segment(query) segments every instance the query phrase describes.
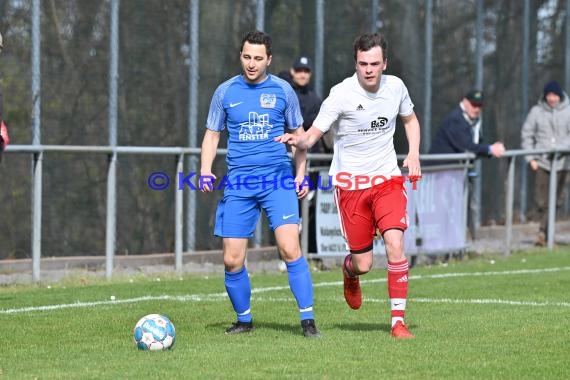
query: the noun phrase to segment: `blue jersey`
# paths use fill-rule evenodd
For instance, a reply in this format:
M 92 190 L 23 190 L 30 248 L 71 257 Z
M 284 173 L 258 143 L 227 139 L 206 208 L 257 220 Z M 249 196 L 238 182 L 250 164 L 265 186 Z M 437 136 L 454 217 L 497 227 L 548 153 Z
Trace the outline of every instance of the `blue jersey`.
M 291 86 L 285 81 L 275 76 L 269 74 L 264 82 L 256 84 L 252 84 L 245 81 L 241 75 L 236 76 L 219 85 L 212 98 L 207 120 L 206 127 L 213 131 L 220 132 L 227 129 L 228 137 L 228 150 L 226 158 L 229 180 L 234 184 L 241 181 L 238 179 L 251 174 L 260 178 L 280 172 L 285 167 L 292 167 L 285 145 L 273 140 L 284 133 L 286 129 L 295 129 L 302 125 L 303 121 L 297 96 Z

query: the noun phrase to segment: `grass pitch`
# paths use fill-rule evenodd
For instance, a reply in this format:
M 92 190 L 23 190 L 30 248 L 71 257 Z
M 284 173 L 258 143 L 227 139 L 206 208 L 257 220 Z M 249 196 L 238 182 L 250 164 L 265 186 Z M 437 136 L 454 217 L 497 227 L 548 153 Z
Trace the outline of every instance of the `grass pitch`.
M 324 338 L 309 340 L 302 336 L 295 303 L 288 287 L 286 274 L 251 274 L 253 291 L 252 306 L 256 331 L 246 336 L 224 336 L 223 331 L 235 318 L 224 289 L 222 275 L 179 277 L 165 273 L 158 282 L 157 276 L 124 278 L 111 281 L 73 279 L 50 285 L 21 285 L 0 287 L 0 321 L 2 336 L 0 347 L 0 378 L 19 379 L 296 379 L 570 379 L 570 250 L 516 253 L 508 258 L 489 257 L 428 267 L 416 267 L 411 270 L 409 297 L 406 321 L 416 336 L 415 340 L 397 341 L 389 336 L 389 312 L 385 271 L 376 269 L 361 279 L 365 302 L 360 310 L 354 312 L 343 302 L 341 270 L 313 273 L 316 318 Z M 176 326 L 177 340 L 171 352 L 138 352 L 132 339 L 132 330 L 139 317 L 151 313 L 166 314 Z

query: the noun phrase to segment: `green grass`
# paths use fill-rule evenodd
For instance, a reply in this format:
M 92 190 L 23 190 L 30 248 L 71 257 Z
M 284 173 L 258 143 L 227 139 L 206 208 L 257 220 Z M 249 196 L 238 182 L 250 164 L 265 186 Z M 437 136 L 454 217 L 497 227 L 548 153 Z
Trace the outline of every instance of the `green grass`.
M 0 287 L 0 379 L 230 379 L 570 379 L 570 252 L 561 250 L 550 253 L 543 251 L 513 254 L 510 258 L 482 258 L 443 265 L 418 267 L 411 270 L 407 322 L 417 339 L 398 342 L 389 337 L 389 311 L 384 270 L 376 269 L 361 279 L 365 300 L 359 311 L 350 310 L 343 301 L 340 270 L 313 273 L 317 323 L 324 336 L 316 341 L 302 338 L 295 304 L 288 288 L 286 274 L 252 274 L 253 297 L 252 306 L 257 330 L 246 336 L 224 336 L 223 331 L 235 318 L 224 289 L 222 275 L 180 277 L 166 274 L 157 282 L 156 276 L 116 279 L 112 281 L 73 279 L 50 285 L 21 285 Z M 147 313 L 164 313 L 176 325 L 177 339 L 174 350 L 162 352 L 143 352 L 136 349 L 130 334 L 137 320 Z

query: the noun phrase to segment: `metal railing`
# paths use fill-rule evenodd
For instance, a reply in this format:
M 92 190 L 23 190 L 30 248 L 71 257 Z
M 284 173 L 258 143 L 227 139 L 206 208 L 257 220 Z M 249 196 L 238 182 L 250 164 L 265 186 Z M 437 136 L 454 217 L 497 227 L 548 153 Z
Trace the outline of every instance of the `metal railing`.
M 118 156 L 129 154 L 154 155 L 178 155 L 176 170 L 178 174 L 184 171 L 184 160 L 187 156 L 196 158 L 200 153 L 200 148 L 171 147 L 99 146 L 34 145 L 12 145 L 7 148 L 6 153 L 27 153 L 32 155 L 32 206 L 31 211 L 32 215 L 32 279 L 36 282 L 40 280 L 41 238 L 42 221 L 41 212 L 43 194 L 42 180 L 44 152 L 100 153 L 108 155 L 109 163 L 107 174 L 107 211 L 105 255 L 106 263 L 106 278 L 112 277 L 115 251 L 115 230 L 116 206 L 114 201 L 116 184 L 115 164 Z M 570 150 L 556 150 L 543 149 L 539 150 L 508 150 L 503 157 L 508 160 L 508 165 L 505 195 L 505 236 L 504 255 L 509 255 L 511 251 L 515 184 L 515 165 L 517 158 L 532 154 L 548 154 L 552 162 L 561 156 L 569 154 Z M 182 270 L 183 232 L 183 191 L 178 190 L 180 185 L 178 176 L 175 191 L 174 243 L 175 270 Z M 547 247 L 552 250 L 554 246 L 556 202 L 556 193 L 557 171 L 550 171 L 548 202 L 548 224 Z M 438 161 L 456 161 L 461 165 L 466 167 L 477 157 L 469 152 L 464 154 L 433 154 L 420 156 L 421 162 Z M 303 252 L 307 252 L 308 244 L 308 202 L 303 202 L 302 212 L 303 218 L 303 228 L 301 238 Z M 333 154 L 308 154 L 307 168 L 312 171 L 311 162 L 330 163 Z M 226 155 L 227 149 L 218 149 L 217 155 Z M 189 217 L 186 223 L 196 223 L 195 218 Z M 398 155 L 398 159 L 402 160 L 406 156 Z M 430 170 L 428 165 L 422 170 Z M 187 215 L 194 215 L 190 211 Z
M 29 153 L 33 154 L 32 173 L 32 232 L 31 236 L 32 258 L 32 279 L 36 282 L 40 280 L 41 238 L 42 223 L 41 219 L 42 201 L 43 196 L 42 181 L 44 153 L 49 152 L 99 153 L 109 155 L 109 164 L 107 170 L 107 188 L 106 192 L 107 206 L 105 249 L 106 265 L 106 277 L 111 279 L 114 265 L 116 208 L 115 198 L 116 194 L 116 164 L 118 155 L 131 154 L 141 154 L 146 155 L 153 154 L 178 156 L 176 168 L 177 173 L 183 173 L 185 156 L 198 156 L 201 148 L 165 147 L 103 146 L 77 146 L 55 145 L 12 145 L 7 148 L 6 153 Z M 178 175 L 175 190 L 175 230 L 174 242 L 175 269 L 178 271 L 182 269 L 183 225 L 183 191 L 179 191 L 179 180 Z M 219 149 L 217 153 L 221 155 L 226 153 L 226 149 Z M 195 223 L 195 220 L 188 220 L 188 223 Z

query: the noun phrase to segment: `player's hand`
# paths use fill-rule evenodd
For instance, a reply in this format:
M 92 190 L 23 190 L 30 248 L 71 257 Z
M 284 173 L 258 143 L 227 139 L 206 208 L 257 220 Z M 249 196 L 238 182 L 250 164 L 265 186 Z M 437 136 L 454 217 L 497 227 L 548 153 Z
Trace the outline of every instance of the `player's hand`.
M 412 181 L 421 179 L 422 174 L 421 173 L 421 168 L 420 164 L 419 155 L 415 154 L 408 154 L 403 163 L 403 167 L 408 168 L 408 180 Z
M 531 160 L 529 163 L 530 166 L 533 171 L 536 171 L 538 168 L 538 164 L 536 160 Z
M 297 175 L 294 180 L 295 184 L 295 188 L 297 195 L 298 199 L 303 199 L 309 193 L 310 189 L 310 187 L 308 186 L 304 176 Z
M 499 141 L 500 142 L 496 142 L 490 146 L 491 155 L 498 158 L 499 157 L 501 157 L 505 152 L 505 147 L 503 143 Z
M 205 193 L 214 191 L 214 181 L 216 180 L 216 176 L 210 172 L 201 172 L 200 174 L 199 181 L 199 185 L 200 191 Z
M 286 133 L 282 135 L 275 138 L 274 137 L 274 141 L 291 145 L 296 145 L 297 141 L 297 137 L 294 135 L 290 133 Z
M 307 149 L 305 148 L 307 147 L 302 145 L 305 144 L 305 139 L 300 135 L 295 135 L 290 133 L 286 133 L 282 135 L 275 138 L 274 141 L 294 146 L 300 149 Z

